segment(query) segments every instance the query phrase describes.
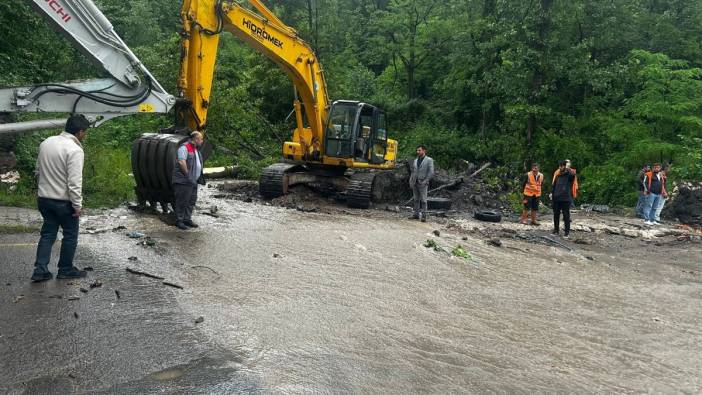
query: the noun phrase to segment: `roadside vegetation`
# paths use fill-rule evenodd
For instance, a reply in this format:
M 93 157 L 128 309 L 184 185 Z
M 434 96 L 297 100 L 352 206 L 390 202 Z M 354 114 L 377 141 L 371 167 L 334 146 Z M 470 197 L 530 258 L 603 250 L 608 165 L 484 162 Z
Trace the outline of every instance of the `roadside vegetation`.
M 494 172 L 495 183 L 513 179 L 535 160 L 548 175 L 564 157 L 572 159 L 581 179 L 580 201 L 631 206 L 636 200 L 634 175 L 643 162 L 673 162 L 672 179 L 702 179 L 702 3 L 695 0 L 656 1 L 644 0 L 603 2 L 459 0 L 396 0 L 371 2 L 343 0 L 272 1 L 265 3 L 314 47 L 324 67 L 331 98 L 365 100 L 388 110 L 392 137 L 400 141 L 401 157 L 411 156 L 417 144 L 425 144 L 440 166 L 448 169 L 459 159 L 475 162 L 491 161 L 507 169 L 509 174 Z M 222 39 L 208 125 L 211 140 L 234 154 L 216 153 L 210 165 L 239 164 L 242 177 L 256 178 L 261 168 L 279 158 L 280 146 L 294 126 L 292 120 L 284 121 L 292 109 L 293 89 L 286 76 L 260 54 L 254 52 L 227 33 Z M 0 19 L 24 23 L 0 23 L 0 85 L 16 85 L 91 77 L 100 73 L 21 0 L 10 0 L 0 3 Z M 177 32 L 180 0 L 95 0 L 117 30 L 168 91 L 175 93 L 179 53 Z M 129 157 L 132 140 L 141 133 L 152 132 L 171 123 L 167 117 L 137 116 L 110 121 L 91 133 L 86 145 L 85 193 L 87 206 L 112 206 L 133 197 Z M 37 145 L 47 133 L 20 137 L 16 149 L 22 180 L 15 193 L 0 190 L 0 204 L 33 205 L 35 189 L 32 175 Z

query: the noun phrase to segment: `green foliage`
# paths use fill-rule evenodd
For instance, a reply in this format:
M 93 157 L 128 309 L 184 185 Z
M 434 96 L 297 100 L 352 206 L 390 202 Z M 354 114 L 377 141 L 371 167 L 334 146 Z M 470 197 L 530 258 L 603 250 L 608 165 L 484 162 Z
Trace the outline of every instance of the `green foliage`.
M 516 191 L 508 194 L 508 198 L 509 206 L 514 213 L 521 213 L 524 207 L 523 202 L 523 196 L 522 191 Z
M 472 258 L 469 252 L 464 249 L 461 245 L 456 245 L 458 246 L 455 246 L 451 253 L 454 256 L 465 259 L 472 259 Z
M 435 240 L 431 239 L 427 239 L 425 243 L 422 245 L 426 248 L 430 248 L 437 252 L 440 252 L 445 251 L 441 246 L 437 244 Z
M 390 137 L 400 141 L 400 157 L 412 156 L 416 145 L 425 144 L 440 167 L 451 167 L 458 158 L 475 162 L 490 161 L 506 168 L 485 175 L 489 185 L 516 179 L 533 160 L 541 163 L 544 174 L 550 175 L 560 160 L 570 158 L 578 171 L 581 186 L 579 201 L 616 204 L 634 204 L 634 175 L 643 162 L 674 162 L 671 179 L 702 179 L 702 2 L 694 1 L 531 2 L 483 0 L 395 0 L 368 2 L 341 0 L 293 1 L 271 0 L 265 3 L 313 47 L 324 67 L 330 98 L 363 100 L 381 106 L 388 112 Z M 280 157 L 281 143 L 290 136 L 294 122 L 284 120 L 292 108 L 293 92 L 289 78 L 274 64 L 227 33 L 222 35 L 208 120 L 208 133 L 214 143 L 232 150 L 233 156 L 214 155 L 212 164 L 240 164 L 243 177 L 256 177 L 262 167 Z M 20 0 L 6 0 L 0 4 L 0 85 L 18 85 L 98 76 L 103 71 L 97 70 Z M 179 0 L 96 0 L 119 33 L 168 91 L 175 93 L 180 51 L 178 44 Z M 170 125 L 169 117 L 138 116 L 106 122 L 97 138 L 91 137 L 85 145 L 95 168 L 87 176 L 90 204 L 129 199 L 128 149 L 134 137 Z M 23 178 L 18 190 L 32 192 L 31 172 L 40 136 L 20 138 L 17 153 Z M 96 183 L 118 179 L 115 191 Z M 3 192 L 0 199 L 11 198 Z

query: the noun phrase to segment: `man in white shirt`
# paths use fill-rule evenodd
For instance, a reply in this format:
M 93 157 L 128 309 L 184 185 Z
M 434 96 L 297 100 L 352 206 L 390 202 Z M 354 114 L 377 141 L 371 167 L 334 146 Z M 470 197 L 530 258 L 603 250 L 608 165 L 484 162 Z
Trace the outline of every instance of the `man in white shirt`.
M 31 279 L 36 282 L 50 280 L 54 275 L 48 270 L 53 245 L 57 237 L 58 228 L 61 227 L 63 235 L 58 266 L 57 278 L 62 279 L 86 277 L 86 272 L 73 266 L 73 260 L 78 241 L 79 223 L 82 207 L 82 175 L 84 156 L 81 141 L 85 139 L 90 123 L 83 115 L 72 115 L 66 122 L 65 131 L 56 136 L 49 137 L 40 144 L 36 168 L 38 179 L 38 208 L 44 220 L 38 245 L 34 272 Z

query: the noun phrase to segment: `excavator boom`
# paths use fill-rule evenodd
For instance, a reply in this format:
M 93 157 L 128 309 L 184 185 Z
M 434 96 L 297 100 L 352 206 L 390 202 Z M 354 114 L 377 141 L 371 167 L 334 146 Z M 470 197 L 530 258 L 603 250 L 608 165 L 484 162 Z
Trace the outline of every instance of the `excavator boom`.
M 287 26 L 258 0 L 248 1 L 260 14 L 252 11 L 235 2 L 210 0 L 184 0 L 181 13 L 184 29 L 180 77 L 178 81 L 181 96 L 192 99 L 192 112 L 186 115 L 187 125 L 193 129 L 202 129 L 206 123 L 220 31 L 228 31 L 277 64 L 291 78 L 296 94 L 295 109 L 297 126 L 293 140 L 288 146 L 305 158 L 319 157 L 329 103 L 324 75 L 320 64 L 311 48 L 298 36 L 295 30 Z M 304 125 L 303 119 L 309 120 L 309 125 Z
M 59 32 L 69 40 L 99 67 L 108 73 L 110 77 L 73 82 L 49 83 L 26 86 L 0 89 L 0 111 L 9 112 L 31 112 L 82 113 L 97 124 L 115 117 L 143 112 L 166 113 L 175 105 L 176 99 L 166 91 L 117 34 L 108 20 L 91 0 L 25 0 Z M 25 131 L 43 128 L 62 123 L 60 119 L 1 125 L 0 131 Z

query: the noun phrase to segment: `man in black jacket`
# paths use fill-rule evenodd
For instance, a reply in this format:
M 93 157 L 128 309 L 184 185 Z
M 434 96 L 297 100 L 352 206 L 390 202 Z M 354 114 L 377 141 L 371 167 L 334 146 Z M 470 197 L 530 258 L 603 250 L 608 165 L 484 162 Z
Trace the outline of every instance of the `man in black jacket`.
M 551 197 L 554 216 L 554 227 L 553 234 L 559 234 L 560 222 L 560 215 L 563 214 L 563 217 L 565 229 L 564 238 L 568 238 L 570 231 L 570 208 L 573 197 L 573 184 L 576 176 L 574 170 L 566 166 L 566 161 L 561 161 L 559 167 L 559 169 L 556 173 L 552 187 Z

